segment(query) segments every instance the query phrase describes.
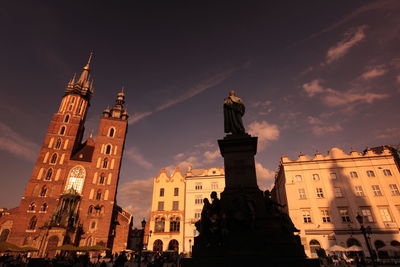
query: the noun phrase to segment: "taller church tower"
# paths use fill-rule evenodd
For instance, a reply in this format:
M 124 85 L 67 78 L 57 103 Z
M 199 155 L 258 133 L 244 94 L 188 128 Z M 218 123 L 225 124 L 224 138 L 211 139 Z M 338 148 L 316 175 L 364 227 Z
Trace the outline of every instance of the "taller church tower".
M 85 120 L 94 90 L 93 81 L 90 75 L 91 69 L 92 53 L 79 78 L 74 76 L 67 85 L 58 110 L 52 117 L 30 179 L 28 183 L 24 194 L 18 207 L 10 210 L 0 218 L 0 224 L 1 238 L 17 245 L 30 245 L 39 249 L 38 255 L 42 256 L 54 254 L 50 248 L 64 244 L 85 245 L 102 245 L 112 248 L 117 235 L 127 235 L 125 223 L 129 224 L 131 216 L 116 205 L 116 196 L 120 170 L 128 123 L 128 114 L 124 106 L 125 100 L 125 95 L 123 91 L 118 93 L 115 105 L 112 109 L 105 109 L 101 116 L 96 141 L 91 136 L 83 142 Z

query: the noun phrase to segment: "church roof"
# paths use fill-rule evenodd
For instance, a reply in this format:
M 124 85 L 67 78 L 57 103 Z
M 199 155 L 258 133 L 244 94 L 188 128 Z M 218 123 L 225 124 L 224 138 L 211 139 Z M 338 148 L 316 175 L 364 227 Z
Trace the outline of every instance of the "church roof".
M 93 138 L 90 136 L 86 142 L 78 149 L 76 153 L 71 156 L 71 160 L 81 161 L 90 162 L 92 161 L 93 151 L 94 153 L 95 144 Z

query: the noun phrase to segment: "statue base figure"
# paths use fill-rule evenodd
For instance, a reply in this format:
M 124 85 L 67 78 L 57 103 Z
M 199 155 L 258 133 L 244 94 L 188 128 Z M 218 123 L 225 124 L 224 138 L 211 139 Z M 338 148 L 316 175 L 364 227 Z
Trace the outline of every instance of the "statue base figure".
M 268 191 L 264 195 L 257 185 L 254 157 L 257 149 L 257 137 L 252 137 L 247 134 L 236 134 L 226 136 L 223 140 L 218 140 L 221 153 L 224 158 L 225 172 L 225 189 L 221 194 L 221 199 L 216 198 L 216 194 L 212 195 L 212 203 L 208 203 L 203 209 L 201 221 L 197 226 L 200 234 L 194 241 L 191 259 L 185 259 L 183 266 L 309 266 L 319 266 L 318 260 L 307 260 L 299 236 L 294 234 L 297 230 L 287 214 L 280 211 L 280 205 L 272 200 Z

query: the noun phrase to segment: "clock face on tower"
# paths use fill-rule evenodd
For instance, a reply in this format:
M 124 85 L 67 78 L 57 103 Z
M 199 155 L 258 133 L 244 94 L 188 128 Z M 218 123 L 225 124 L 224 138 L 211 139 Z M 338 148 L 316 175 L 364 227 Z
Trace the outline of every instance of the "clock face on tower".
M 69 191 L 71 189 L 75 190 L 77 193 L 81 194 L 82 192 L 84 181 L 86 174 L 86 173 L 85 169 L 81 166 L 74 166 L 70 171 L 67 184 L 65 190 L 65 192 Z

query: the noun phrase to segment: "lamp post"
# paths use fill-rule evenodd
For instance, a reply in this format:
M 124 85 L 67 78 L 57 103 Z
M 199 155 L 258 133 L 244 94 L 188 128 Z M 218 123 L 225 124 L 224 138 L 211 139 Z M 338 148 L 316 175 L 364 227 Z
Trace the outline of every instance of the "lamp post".
M 146 223 L 145 219 L 143 218 L 142 222 L 141 223 L 142 228 L 140 240 L 139 245 L 139 252 L 138 267 L 141 267 L 142 252 L 144 243 L 144 235 Z
M 369 238 L 366 233 L 371 234 L 371 231 L 369 226 L 366 228 L 364 227 L 363 222 L 363 215 L 362 217 L 359 213 L 356 217 L 357 220 L 360 225 L 360 229 L 363 235 L 371 258 L 372 264 L 375 267 L 377 267 L 377 265 L 375 261 L 375 254 L 374 254 L 370 245 Z
M 193 240 L 189 239 L 189 255 L 191 258 L 192 250 L 192 244 L 191 246 L 192 241 Z

